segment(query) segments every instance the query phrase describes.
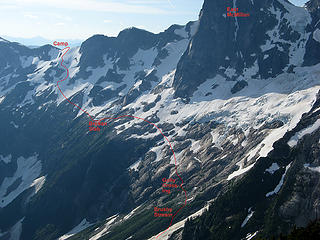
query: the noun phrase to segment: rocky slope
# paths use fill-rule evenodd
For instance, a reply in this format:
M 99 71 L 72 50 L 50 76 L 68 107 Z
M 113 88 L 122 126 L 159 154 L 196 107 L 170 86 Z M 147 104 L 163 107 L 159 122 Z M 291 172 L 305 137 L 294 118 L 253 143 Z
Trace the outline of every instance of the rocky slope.
M 69 50 L 64 57 L 64 64 L 69 70 L 69 78 L 59 84 L 66 97 L 97 119 L 133 115 L 156 124 L 172 144 L 187 195 L 187 206 L 175 216 L 172 227 L 156 239 L 187 239 L 194 232 L 193 238 L 224 236 L 244 237 L 257 231 L 263 237 L 275 232 L 287 231 L 293 223 L 304 225 L 314 216 L 312 207 L 317 207 L 318 188 L 314 184 L 319 180 L 317 157 L 319 145 L 318 125 L 319 57 L 314 49 L 320 48 L 317 23 L 318 15 L 317 1 L 309 1 L 307 9 L 295 7 L 285 0 L 263 1 L 233 1 L 232 4 L 205 0 L 199 21 L 182 26 L 174 25 L 163 33 L 155 34 L 134 28 L 124 30 L 116 37 L 97 35 L 86 40 L 80 47 Z M 62 51 L 49 45 L 34 49 L 0 39 L 0 168 L 0 239 L 153 239 L 169 226 L 171 218 L 153 218 L 153 207 L 170 207 L 176 212 L 186 200 L 181 188 L 173 189 L 170 195 L 162 192 L 162 178 L 174 178 L 179 186 L 182 182 L 177 178 L 174 158 L 167 142 L 155 127 L 141 120 L 124 118 L 110 122 L 98 132 L 88 132 L 89 116 L 66 101 L 57 87 L 57 82 L 65 78 L 66 72 L 60 65 Z M 234 7 L 251 15 L 247 18 L 227 17 L 227 7 Z M 184 225 L 189 216 L 198 217 L 207 209 L 208 203 L 213 204 L 208 212 L 194 222 L 198 224 L 194 230 L 189 222 L 183 232 Z M 240 199 L 233 205 L 224 201 L 230 198 Z M 262 185 L 256 184 L 256 179 L 263 179 Z M 310 181 L 303 181 L 308 174 Z
M 210 206 L 209 210 L 197 219 L 187 222 L 182 239 L 243 239 L 253 237 L 267 237 L 267 239 L 278 236 L 282 233 L 286 233 L 295 226 L 304 227 L 313 220 L 316 219 L 320 210 L 319 199 L 320 190 L 319 185 L 319 165 L 320 149 L 319 145 L 320 131 L 320 91 L 312 109 L 308 113 L 304 114 L 300 121 L 294 129 L 286 133 L 284 137 L 274 143 L 274 149 L 269 153 L 267 157 L 260 159 L 246 176 L 231 183 L 227 192 L 218 197 L 214 203 Z

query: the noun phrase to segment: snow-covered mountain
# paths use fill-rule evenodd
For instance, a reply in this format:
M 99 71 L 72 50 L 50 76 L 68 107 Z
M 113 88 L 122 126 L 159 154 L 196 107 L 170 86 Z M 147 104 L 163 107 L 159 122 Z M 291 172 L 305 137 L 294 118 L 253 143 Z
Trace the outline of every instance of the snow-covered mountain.
M 293 194 L 300 193 L 289 187 L 291 183 L 304 184 L 294 172 L 296 154 L 300 154 L 299 165 L 305 175 L 312 173 L 315 182 L 319 180 L 319 102 L 317 98 L 320 87 L 320 30 L 318 25 L 320 17 L 318 0 L 309 1 L 305 8 L 296 7 L 285 0 L 261 1 L 247 0 L 226 2 L 205 0 L 198 20 L 182 26 L 174 25 L 162 33 L 155 34 L 136 28 L 125 29 L 116 37 L 96 35 L 84 41 L 80 47 L 62 50 L 49 45 L 33 49 L 0 38 L 0 214 L 0 239 L 191 239 L 189 233 L 195 231 L 201 234 L 193 237 L 210 236 L 210 224 L 203 224 L 202 219 L 213 219 L 212 223 L 222 223 L 215 229 L 226 239 L 239 239 L 251 234 L 266 236 L 275 233 L 276 223 L 283 221 L 278 233 L 288 231 L 293 223 L 303 226 L 314 217 L 319 205 L 315 198 L 307 202 Z M 180 186 L 181 180 L 177 177 L 175 159 L 168 143 L 157 129 L 148 123 L 136 118 L 122 118 L 111 121 L 98 132 L 88 132 L 89 115 L 95 119 L 116 118 L 125 115 L 132 115 L 156 124 L 170 142 L 174 150 L 179 174 L 183 180 L 183 187 L 187 193 L 187 204 L 175 217 L 170 228 L 159 236 L 170 224 L 170 218 L 153 218 L 154 207 L 169 207 L 177 211 L 185 201 L 185 194 L 179 187 L 167 195 L 162 192 L 163 178 L 174 178 Z M 246 203 L 240 191 L 250 187 L 254 195 L 254 179 L 262 179 L 268 185 L 261 185 L 256 196 Z M 266 206 L 280 200 L 284 203 L 267 219 L 258 218 L 269 208 L 259 208 L 259 201 Z M 235 208 L 225 203 L 233 211 L 223 211 L 223 203 L 229 191 L 240 199 Z M 210 210 L 194 222 L 193 226 L 203 226 L 199 230 L 193 229 L 187 220 L 202 215 L 210 204 L 221 211 L 215 216 Z M 249 17 L 228 17 L 227 7 L 238 8 L 240 12 L 249 13 Z M 228 227 L 223 221 L 229 217 L 232 221 L 234 238 L 229 238 Z M 290 208 L 293 202 L 305 210 L 305 218 L 299 218 L 298 210 Z M 64 53 L 64 64 L 69 70 L 69 77 L 63 82 L 67 72 L 61 65 L 61 57 Z M 312 188 L 302 194 L 318 194 L 317 187 Z M 82 109 L 70 104 L 65 97 Z M 260 224 L 249 224 L 253 219 Z M 183 232 L 185 221 L 188 225 Z

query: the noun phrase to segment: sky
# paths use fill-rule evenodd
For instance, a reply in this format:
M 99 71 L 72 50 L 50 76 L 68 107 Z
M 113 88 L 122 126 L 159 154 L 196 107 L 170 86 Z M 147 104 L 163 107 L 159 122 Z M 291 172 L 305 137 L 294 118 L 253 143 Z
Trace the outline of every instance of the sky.
M 133 26 L 147 30 L 156 33 L 163 31 L 173 24 L 185 24 L 189 21 L 198 19 L 199 12 L 203 4 L 203 0 L 0 0 L 0 36 L 7 36 L 24 38 L 41 37 L 52 40 L 59 39 L 77 39 L 84 40 L 95 34 L 102 34 L 110 36 L 115 36 L 123 29 Z M 289 0 L 297 5 L 301 5 L 307 0 Z
M 0 0 L 0 36 L 8 36 L 28 38 L 38 36 L 50 39 L 85 39 L 95 34 L 102 34 L 110 36 L 115 36 L 123 29 L 133 26 L 145 29 L 156 33 L 164 30 L 174 23 L 181 24 L 186 24 L 189 20 L 198 20 L 198 15 L 204 0 Z

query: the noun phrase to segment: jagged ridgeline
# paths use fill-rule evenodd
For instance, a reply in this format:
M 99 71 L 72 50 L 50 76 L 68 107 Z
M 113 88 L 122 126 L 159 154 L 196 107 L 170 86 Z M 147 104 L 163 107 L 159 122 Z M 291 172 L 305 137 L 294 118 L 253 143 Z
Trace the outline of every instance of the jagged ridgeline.
M 294 6 L 286 0 L 247 0 L 219 1 L 205 0 L 198 21 L 190 22 L 183 26 L 173 25 L 163 32 L 155 34 L 136 28 L 125 29 L 116 37 L 95 35 L 83 42 L 80 47 L 71 48 L 64 56 L 64 64 L 69 70 L 69 77 L 63 82 L 67 72 L 61 65 L 61 51 L 51 45 L 31 48 L 0 38 L 0 240 L 106 239 L 110 240 L 177 239 L 219 239 L 223 240 L 269 238 L 288 234 L 295 227 L 304 227 L 319 215 L 319 158 L 319 115 L 320 13 L 318 0 L 309 1 L 304 8 Z M 175 153 L 178 172 L 187 193 L 187 204 L 175 217 L 170 228 L 157 238 L 169 226 L 171 219 L 154 214 L 169 215 L 179 209 L 186 199 L 184 192 L 178 187 L 182 182 L 177 176 L 175 160 L 169 145 L 160 132 L 150 122 L 156 124 L 171 143 Z M 88 115 L 95 119 L 110 118 L 131 115 L 145 119 L 123 118 L 108 121 L 98 133 L 89 131 L 91 120 Z M 229 12 L 241 13 L 242 17 L 235 17 Z M 70 101 L 80 107 L 83 111 L 68 102 Z M 169 192 L 164 186 L 172 185 Z

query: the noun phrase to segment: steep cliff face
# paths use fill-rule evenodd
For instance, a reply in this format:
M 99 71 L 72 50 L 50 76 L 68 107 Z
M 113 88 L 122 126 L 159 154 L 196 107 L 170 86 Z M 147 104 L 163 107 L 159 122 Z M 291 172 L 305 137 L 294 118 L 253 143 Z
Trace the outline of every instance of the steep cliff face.
M 174 80 L 175 96 L 187 98 L 190 97 L 200 84 L 209 78 L 213 78 L 217 75 L 223 75 L 227 80 L 238 81 L 248 81 L 249 78 L 265 79 L 269 77 L 273 77 L 283 72 L 290 72 L 294 66 L 301 66 L 304 53 L 304 48 L 308 35 L 304 28 L 310 23 L 311 19 L 310 15 L 304 9 L 293 6 L 288 1 L 284 0 L 270 1 L 272 0 L 253 1 L 249 0 L 241 1 L 212 1 L 206 0 L 200 15 L 200 24 L 197 32 L 190 42 L 188 48 L 179 62 Z M 246 17 L 230 17 L 227 12 L 228 8 L 235 8 L 239 13 L 250 14 Z M 258 67 L 258 71 L 254 72 L 250 71 L 254 66 Z
M 320 56 L 320 27 L 319 23 L 320 19 L 320 4 L 318 0 L 312 0 L 307 2 L 305 6 L 308 11 L 309 11 L 312 17 L 312 21 L 310 25 L 308 25 L 307 30 L 310 34 L 306 47 L 306 51 L 304 65 L 309 66 L 313 65 L 319 62 Z

